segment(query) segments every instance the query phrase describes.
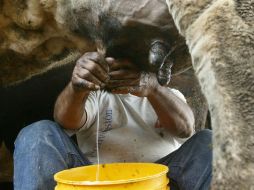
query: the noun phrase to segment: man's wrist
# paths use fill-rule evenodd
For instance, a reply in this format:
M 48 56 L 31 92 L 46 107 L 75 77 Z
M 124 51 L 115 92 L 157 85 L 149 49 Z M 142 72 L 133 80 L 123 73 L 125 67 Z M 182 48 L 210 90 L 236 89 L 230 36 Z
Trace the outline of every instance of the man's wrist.
M 69 88 L 72 94 L 76 96 L 82 96 L 83 97 L 87 95 L 87 97 L 90 93 L 90 90 L 86 90 L 79 88 L 72 84 L 72 82 L 69 83 Z
M 161 88 L 165 88 L 165 87 L 158 85 L 155 86 L 150 88 L 148 92 L 147 97 L 148 99 L 155 96 L 161 89 Z

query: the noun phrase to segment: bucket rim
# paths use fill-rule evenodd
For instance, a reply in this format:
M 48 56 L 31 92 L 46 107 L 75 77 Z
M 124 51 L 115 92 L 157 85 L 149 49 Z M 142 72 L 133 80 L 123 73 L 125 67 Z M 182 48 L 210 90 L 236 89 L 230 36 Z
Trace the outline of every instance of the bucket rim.
M 54 180 L 58 183 L 81 186 L 82 185 L 92 186 L 111 185 L 125 184 L 127 183 L 138 182 L 160 177 L 167 173 L 169 171 L 168 167 L 162 164 L 152 163 L 109 163 L 107 164 L 106 162 L 106 165 L 121 164 L 133 164 L 137 165 L 142 164 L 155 165 L 161 165 L 159 166 L 164 167 L 165 170 L 159 173 L 160 174 L 156 174 L 149 176 L 141 177 L 133 179 L 123 180 L 116 180 L 112 181 L 108 180 L 100 181 L 73 181 L 59 178 L 59 175 L 69 170 L 63 170 L 59 172 L 54 175 Z M 86 167 L 93 166 L 93 167 L 97 165 L 95 164 L 92 165 L 77 167 L 76 168 Z M 99 164 L 102 165 L 104 164 Z

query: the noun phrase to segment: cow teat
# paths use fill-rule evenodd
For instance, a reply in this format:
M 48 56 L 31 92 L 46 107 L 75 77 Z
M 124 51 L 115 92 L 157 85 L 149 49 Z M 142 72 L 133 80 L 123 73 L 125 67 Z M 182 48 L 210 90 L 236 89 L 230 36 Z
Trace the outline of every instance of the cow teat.
M 172 59 L 171 61 L 170 55 L 172 51 L 172 49 L 169 44 L 162 40 L 154 40 L 151 44 L 150 50 L 149 53 L 149 63 L 156 73 L 157 79 L 160 85 L 165 86 L 166 84 L 167 86 L 170 81 L 171 72 L 171 68 L 173 64 Z

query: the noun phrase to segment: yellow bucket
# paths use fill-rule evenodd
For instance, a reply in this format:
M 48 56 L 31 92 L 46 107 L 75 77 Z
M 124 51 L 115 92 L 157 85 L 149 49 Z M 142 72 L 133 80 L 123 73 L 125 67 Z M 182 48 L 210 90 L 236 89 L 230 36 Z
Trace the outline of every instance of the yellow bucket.
M 167 177 L 168 167 L 160 164 L 148 163 L 115 163 L 111 164 L 99 164 L 99 176 L 98 181 L 96 180 L 97 172 L 98 165 L 93 165 L 75 168 L 62 171 L 55 174 L 54 178 L 57 183 L 55 190 L 129 190 L 169 190 L 168 184 L 169 180 Z

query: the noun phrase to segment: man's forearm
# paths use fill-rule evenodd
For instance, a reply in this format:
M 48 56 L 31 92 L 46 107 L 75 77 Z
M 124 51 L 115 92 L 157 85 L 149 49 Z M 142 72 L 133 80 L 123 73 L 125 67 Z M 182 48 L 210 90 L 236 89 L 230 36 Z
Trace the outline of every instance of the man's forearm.
M 71 83 L 69 83 L 59 96 L 55 104 L 54 113 L 54 118 L 59 124 L 65 128 L 70 129 L 77 129 L 81 127 L 86 121 L 86 112 L 84 108 L 85 102 L 88 96 L 90 91 L 78 91 L 74 89 Z
M 194 122 L 194 118 L 193 113 L 189 106 L 179 98 L 172 92 L 168 92 L 170 91 L 165 87 L 163 87 L 159 86 L 156 90 L 149 94 L 148 99 L 153 107 L 158 116 L 161 125 L 166 128 L 173 134 L 179 137 L 186 137 L 190 136 L 193 131 Z

